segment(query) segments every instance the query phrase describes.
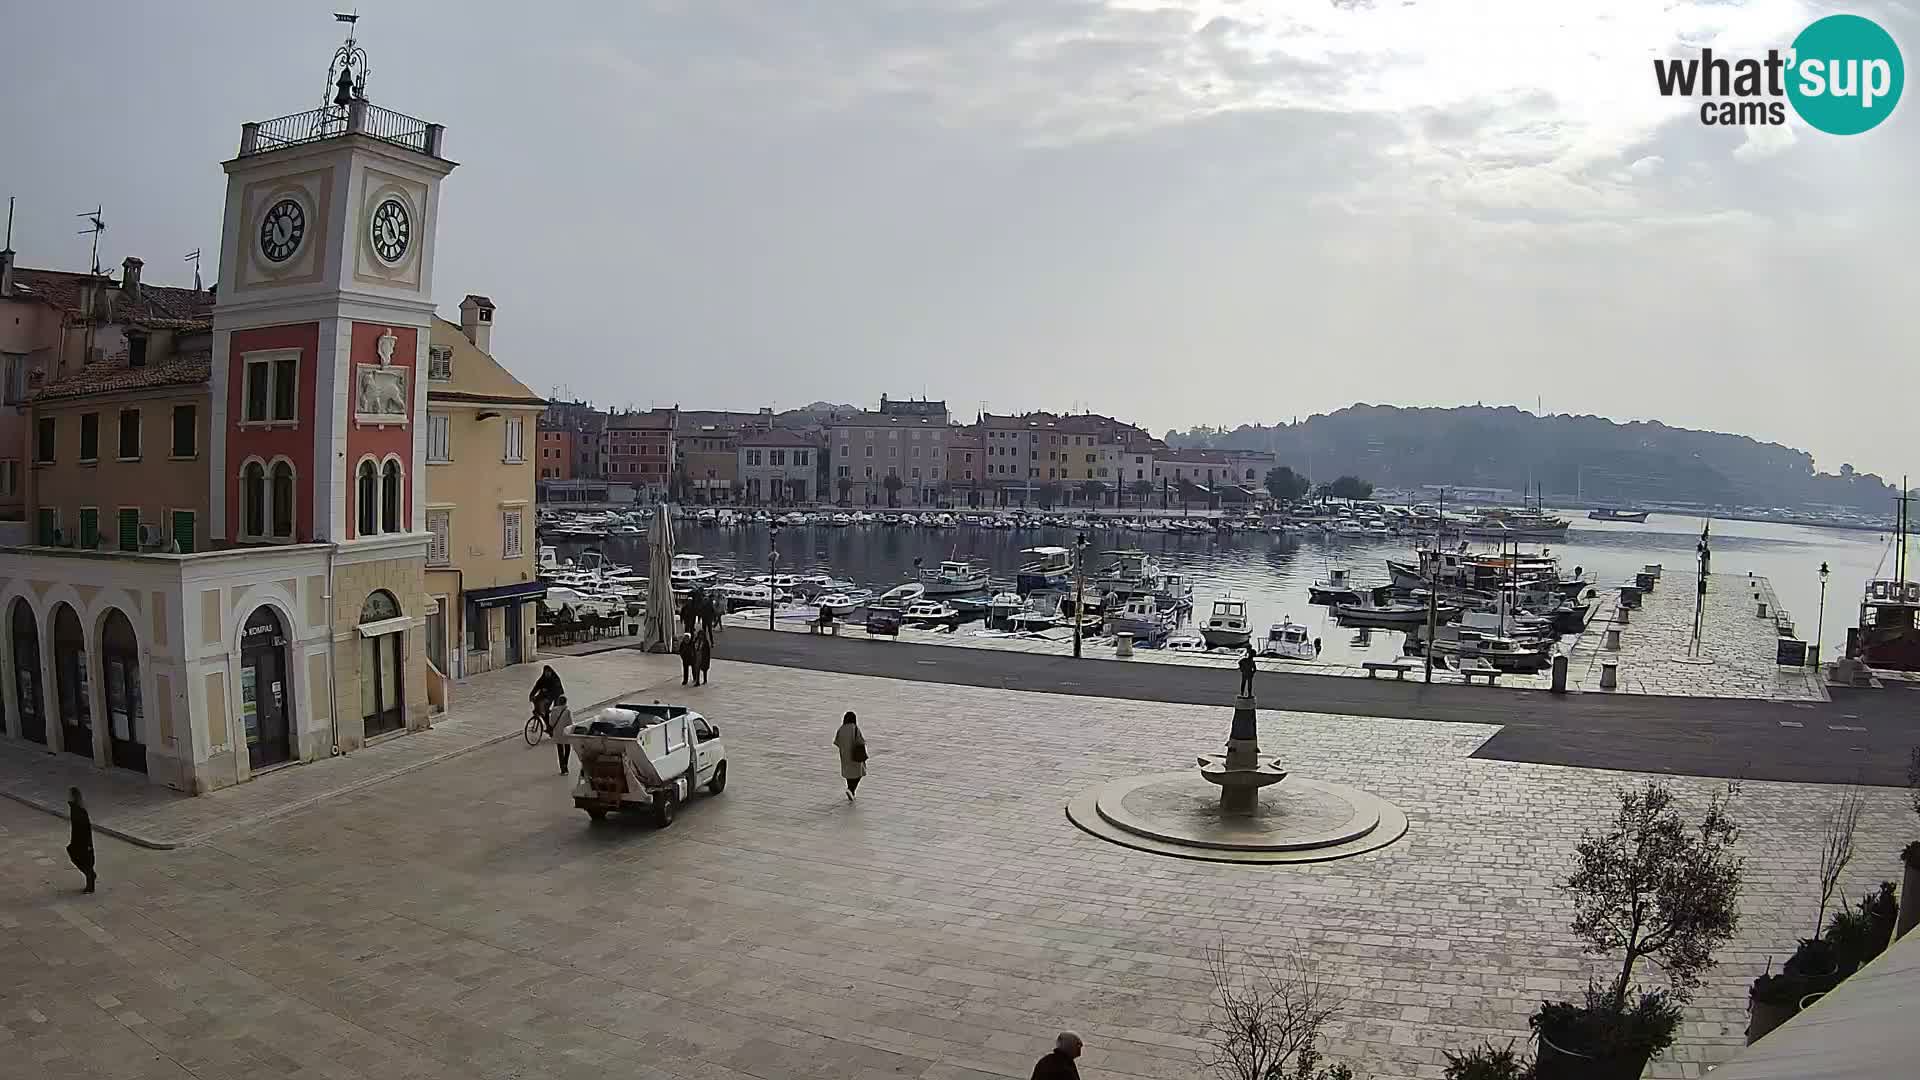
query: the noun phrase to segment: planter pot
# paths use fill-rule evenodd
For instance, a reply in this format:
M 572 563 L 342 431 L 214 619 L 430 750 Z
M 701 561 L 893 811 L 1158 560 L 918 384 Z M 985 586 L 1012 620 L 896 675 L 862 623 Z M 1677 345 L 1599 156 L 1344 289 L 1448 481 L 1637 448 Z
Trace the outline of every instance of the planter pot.
M 1763 1000 L 1749 993 L 1749 1023 L 1746 1030 L 1746 1043 L 1750 1045 L 1791 1019 L 1799 1011 L 1800 1003 L 1798 998 L 1782 1000 Z
M 1902 860 L 1905 864 L 1903 881 L 1899 897 L 1899 911 L 1895 934 L 1896 938 L 1904 935 L 1920 922 L 1920 866 L 1911 861 Z
M 1567 1049 L 1555 1044 L 1547 1034 L 1540 1033 L 1534 1073 L 1535 1080 L 1639 1080 L 1652 1054 L 1630 1054 L 1607 1057 L 1597 1057 Z

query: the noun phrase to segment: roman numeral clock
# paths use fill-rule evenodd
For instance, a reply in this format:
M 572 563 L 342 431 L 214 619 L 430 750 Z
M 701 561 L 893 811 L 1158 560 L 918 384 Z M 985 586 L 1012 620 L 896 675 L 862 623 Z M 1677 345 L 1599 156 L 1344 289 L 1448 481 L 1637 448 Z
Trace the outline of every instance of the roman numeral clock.
M 375 255 L 387 265 L 397 265 L 405 258 L 411 239 L 411 222 L 407 208 L 399 199 L 389 197 L 379 202 L 369 219 L 369 240 Z

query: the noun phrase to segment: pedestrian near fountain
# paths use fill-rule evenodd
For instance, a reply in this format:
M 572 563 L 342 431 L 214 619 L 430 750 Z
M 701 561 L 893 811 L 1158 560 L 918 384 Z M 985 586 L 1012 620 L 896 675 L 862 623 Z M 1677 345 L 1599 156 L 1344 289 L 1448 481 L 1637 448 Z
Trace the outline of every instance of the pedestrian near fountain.
M 1240 681 L 1239 696 L 1249 698 L 1253 697 L 1253 679 L 1256 668 L 1255 661 L 1255 651 L 1249 642 L 1245 647 L 1245 652 L 1239 661 Z
M 868 754 L 867 744 L 857 722 L 855 712 L 849 711 L 844 714 L 843 721 L 834 738 L 834 744 L 838 752 L 842 777 L 845 781 L 847 799 L 853 802 L 860 780 L 866 775 Z
M 90 894 L 96 892 L 96 877 L 95 854 L 90 817 L 78 787 L 69 787 L 69 814 L 71 825 L 71 834 L 67 852 L 73 865 L 85 875 L 86 882 L 83 892 Z
M 694 686 L 706 685 L 712 657 L 712 638 L 704 634 L 697 634 L 694 639 Z
M 1056 1038 L 1054 1050 L 1039 1059 L 1031 1075 L 1031 1080 L 1080 1080 L 1075 1059 L 1082 1053 L 1083 1043 L 1079 1036 L 1072 1032 L 1061 1032 Z

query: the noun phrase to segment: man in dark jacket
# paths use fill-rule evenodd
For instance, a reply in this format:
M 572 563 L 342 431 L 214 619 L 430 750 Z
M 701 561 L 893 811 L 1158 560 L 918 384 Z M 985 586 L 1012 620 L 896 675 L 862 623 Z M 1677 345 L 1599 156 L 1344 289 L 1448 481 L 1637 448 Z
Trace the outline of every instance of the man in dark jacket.
M 95 854 L 89 813 L 84 804 L 80 790 L 76 787 L 70 787 L 69 802 L 69 813 L 71 825 L 71 836 L 67 850 L 72 864 L 86 876 L 85 893 L 95 893 L 96 887 Z
M 694 684 L 697 686 L 706 684 L 711 661 L 712 649 L 712 639 L 702 634 L 694 637 Z
M 1083 1043 L 1079 1036 L 1071 1032 L 1062 1032 L 1057 1036 L 1054 1050 L 1038 1060 L 1032 1073 L 1031 1080 L 1080 1080 L 1075 1060 L 1081 1054 Z
M 676 651 L 683 662 L 683 686 L 688 684 L 690 679 L 696 671 L 695 665 L 696 657 L 694 638 L 690 632 L 682 635 Z

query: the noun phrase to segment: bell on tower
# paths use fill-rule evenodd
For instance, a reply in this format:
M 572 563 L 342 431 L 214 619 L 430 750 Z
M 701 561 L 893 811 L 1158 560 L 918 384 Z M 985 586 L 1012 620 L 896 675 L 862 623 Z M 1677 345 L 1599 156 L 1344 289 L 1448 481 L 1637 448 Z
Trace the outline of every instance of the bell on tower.
M 342 45 L 336 50 L 330 63 L 328 83 L 331 93 L 327 103 L 343 111 L 356 101 L 366 101 L 365 89 L 369 66 L 366 52 L 356 41 L 357 13 L 335 12 L 335 20 L 348 24 L 348 34 Z

